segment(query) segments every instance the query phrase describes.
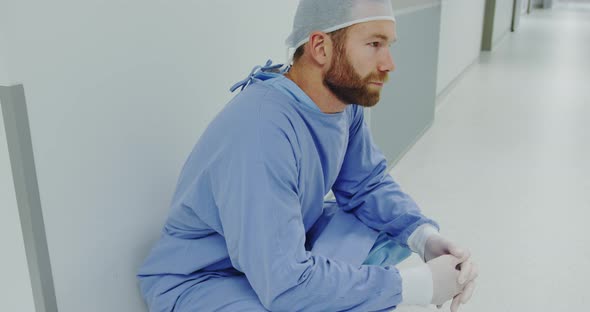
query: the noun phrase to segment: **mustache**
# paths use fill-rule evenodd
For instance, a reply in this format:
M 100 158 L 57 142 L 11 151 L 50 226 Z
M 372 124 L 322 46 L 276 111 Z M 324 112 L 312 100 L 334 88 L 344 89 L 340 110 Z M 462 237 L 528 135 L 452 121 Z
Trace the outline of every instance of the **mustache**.
M 375 73 L 368 76 L 364 79 L 366 83 L 367 82 L 379 82 L 386 83 L 389 81 L 389 77 L 388 73 L 384 72 L 385 73 Z

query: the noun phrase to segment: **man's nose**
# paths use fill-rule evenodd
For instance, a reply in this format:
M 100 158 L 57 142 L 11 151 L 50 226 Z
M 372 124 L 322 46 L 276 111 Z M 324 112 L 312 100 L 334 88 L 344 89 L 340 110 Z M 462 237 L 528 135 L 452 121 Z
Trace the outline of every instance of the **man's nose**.
M 392 72 L 395 70 L 396 66 L 391 53 L 388 51 L 385 55 L 378 69 L 382 72 Z

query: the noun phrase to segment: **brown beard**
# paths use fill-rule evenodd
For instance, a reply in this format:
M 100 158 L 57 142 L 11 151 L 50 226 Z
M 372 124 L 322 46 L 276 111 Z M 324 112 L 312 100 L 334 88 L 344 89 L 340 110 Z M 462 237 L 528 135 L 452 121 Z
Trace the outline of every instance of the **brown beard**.
M 351 64 L 343 47 L 336 47 L 335 54 L 330 67 L 324 78 L 324 85 L 342 102 L 348 104 L 357 104 L 364 107 L 371 107 L 376 105 L 380 98 L 380 90 L 369 90 L 369 82 L 386 82 L 388 78 L 388 73 L 373 73 L 364 78 L 360 77 Z

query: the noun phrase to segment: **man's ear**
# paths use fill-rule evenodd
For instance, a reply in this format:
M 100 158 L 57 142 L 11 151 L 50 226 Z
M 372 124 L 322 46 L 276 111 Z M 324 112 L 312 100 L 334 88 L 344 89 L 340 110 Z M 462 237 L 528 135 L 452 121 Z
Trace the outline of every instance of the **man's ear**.
M 310 56 L 312 60 L 320 66 L 324 66 L 330 63 L 333 51 L 333 44 L 330 36 L 323 32 L 317 31 L 310 34 L 310 38 L 306 48 L 307 48 Z

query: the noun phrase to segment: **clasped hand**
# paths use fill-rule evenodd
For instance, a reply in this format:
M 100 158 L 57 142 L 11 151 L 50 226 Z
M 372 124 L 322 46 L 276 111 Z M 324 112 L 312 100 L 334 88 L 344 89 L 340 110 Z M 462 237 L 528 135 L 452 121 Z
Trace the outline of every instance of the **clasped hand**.
M 424 250 L 424 260 L 428 265 L 432 272 L 433 280 L 433 296 L 432 303 L 436 305 L 440 309 L 444 303 L 452 299 L 450 310 L 452 312 L 457 312 L 459 308 L 460 304 L 465 304 L 471 297 L 475 288 L 475 280 L 478 275 L 478 267 L 472 262 L 470 251 L 459 247 L 447 239 L 439 235 L 432 235 L 426 242 Z

